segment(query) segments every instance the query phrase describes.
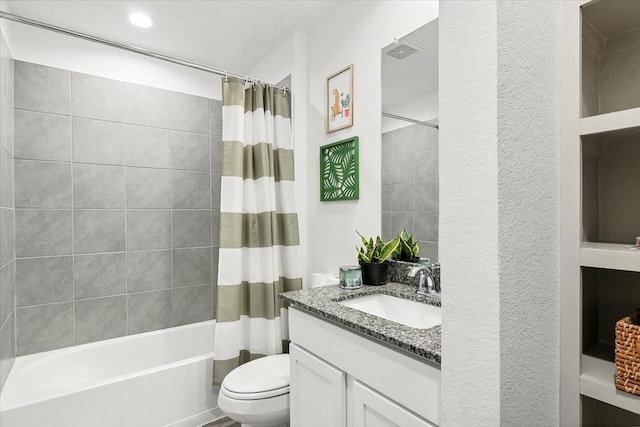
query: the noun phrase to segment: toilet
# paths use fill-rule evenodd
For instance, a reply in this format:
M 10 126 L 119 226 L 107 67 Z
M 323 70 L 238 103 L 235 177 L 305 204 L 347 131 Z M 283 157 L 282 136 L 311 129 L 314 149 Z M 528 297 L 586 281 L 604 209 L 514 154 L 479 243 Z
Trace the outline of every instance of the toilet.
M 218 399 L 218 406 L 229 418 L 241 423 L 243 427 L 274 427 L 287 426 L 289 421 L 290 406 L 289 401 L 290 375 L 289 354 L 276 355 L 263 357 L 241 365 L 230 372 L 223 380 Z

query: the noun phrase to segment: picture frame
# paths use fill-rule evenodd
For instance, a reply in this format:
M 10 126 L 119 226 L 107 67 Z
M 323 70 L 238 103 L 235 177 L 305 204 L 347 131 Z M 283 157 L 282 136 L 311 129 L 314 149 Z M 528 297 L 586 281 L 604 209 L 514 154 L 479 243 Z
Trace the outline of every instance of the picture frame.
M 320 201 L 328 201 L 359 200 L 359 140 L 357 136 L 349 138 L 320 147 Z
M 326 78 L 327 79 L 326 128 L 326 132 L 329 133 L 342 129 L 353 126 L 354 106 L 353 84 L 354 66 L 352 64 Z

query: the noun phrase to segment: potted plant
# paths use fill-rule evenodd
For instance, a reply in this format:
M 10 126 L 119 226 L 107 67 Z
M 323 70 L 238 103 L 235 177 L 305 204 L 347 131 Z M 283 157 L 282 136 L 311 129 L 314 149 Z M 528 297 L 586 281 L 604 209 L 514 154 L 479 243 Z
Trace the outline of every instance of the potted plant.
M 418 242 L 414 240 L 413 236 L 407 233 L 405 229 L 393 240 L 397 239 L 399 242 L 398 247 L 394 253 L 392 257 L 397 260 L 408 262 L 415 262 L 419 261 L 418 255 L 419 247 Z
M 361 238 L 363 246 L 357 249 L 359 263 L 362 269 L 363 283 L 367 285 L 382 285 L 387 282 L 388 272 L 388 261 L 399 249 L 400 239 L 397 237 L 390 241 L 384 242 L 379 235 L 374 239 L 371 237 L 368 239 L 358 233 Z

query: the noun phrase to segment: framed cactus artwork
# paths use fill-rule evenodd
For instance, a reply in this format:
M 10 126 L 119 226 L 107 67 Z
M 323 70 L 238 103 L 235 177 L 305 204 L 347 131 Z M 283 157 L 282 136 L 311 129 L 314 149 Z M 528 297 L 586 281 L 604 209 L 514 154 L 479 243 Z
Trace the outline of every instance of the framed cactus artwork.
M 327 133 L 332 132 L 349 127 L 353 125 L 353 65 L 350 65 L 345 68 L 335 73 L 327 78 L 327 104 L 326 111 L 327 117 L 326 121 L 327 125 Z
M 320 201 L 355 200 L 359 199 L 359 164 L 358 137 L 357 136 L 320 147 Z

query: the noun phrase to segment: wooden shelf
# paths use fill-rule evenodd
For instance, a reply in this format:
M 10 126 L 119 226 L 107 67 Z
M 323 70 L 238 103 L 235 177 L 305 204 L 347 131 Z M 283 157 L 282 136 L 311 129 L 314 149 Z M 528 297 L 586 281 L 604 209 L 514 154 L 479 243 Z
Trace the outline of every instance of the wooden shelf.
M 631 250 L 626 248 L 630 244 L 618 244 L 587 242 L 583 242 L 580 249 L 580 265 L 586 267 L 592 267 L 627 271 L 640 272 L 640 250 Z
M 579 120 L 579 134 L 582 136 L 599 133 L 608 132 L 632 128 L 640 126 L 640 107 L 637 108 L 629 109 L 610 113 L 586 117 Z
M 640 396 L 636 396 L 616 389 L 614 381 L 615 371 L 615 367 L 614 363 L 582 354 L 581 361 L 580 390 L 580 394 L 640 415 Z

